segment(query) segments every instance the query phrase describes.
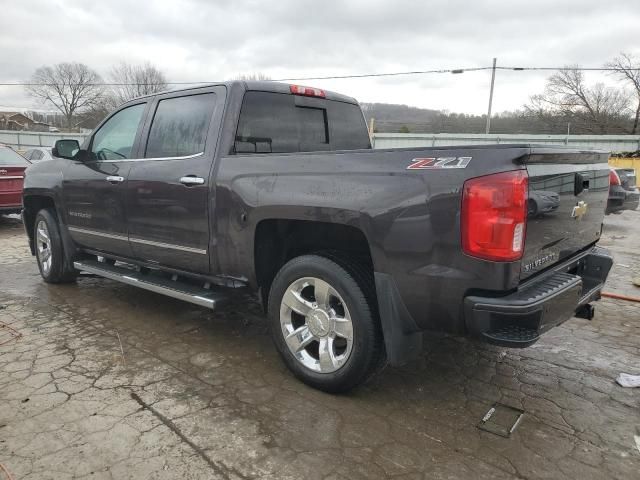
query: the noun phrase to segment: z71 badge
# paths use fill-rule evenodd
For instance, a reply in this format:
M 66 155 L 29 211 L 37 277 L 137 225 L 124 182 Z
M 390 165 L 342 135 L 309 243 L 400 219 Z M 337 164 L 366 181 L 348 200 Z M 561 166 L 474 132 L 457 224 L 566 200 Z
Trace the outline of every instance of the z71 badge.
M 411 164 L 406 168 L 410 170 L 433 169 L 465 168 L 471 161 L 472 157 L 430 157 L 428 158 L 414 158 Z

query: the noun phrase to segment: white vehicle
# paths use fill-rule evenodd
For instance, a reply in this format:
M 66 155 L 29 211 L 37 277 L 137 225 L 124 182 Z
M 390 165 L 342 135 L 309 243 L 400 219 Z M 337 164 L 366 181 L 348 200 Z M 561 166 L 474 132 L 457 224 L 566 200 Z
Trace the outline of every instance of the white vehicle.
M 28 150 L 23 155 L 25 158 L 33 163 L 38 163 L 42 161 L 54 159 L 51 153 L 51 148 L 43 147 L 36 147 Z

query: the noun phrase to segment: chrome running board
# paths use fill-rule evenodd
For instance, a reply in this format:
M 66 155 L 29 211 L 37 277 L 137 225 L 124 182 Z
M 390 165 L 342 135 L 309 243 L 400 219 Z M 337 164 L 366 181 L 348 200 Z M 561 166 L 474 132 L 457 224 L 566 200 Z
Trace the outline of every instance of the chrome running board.
M 185 301 L 207 308 L 214 309 L 226 300 L 226 295 L 220 292 L 188 283 L 164 277 L 161 273 L 153 271 L 143 274 L 132 267 L 111 265 L 95 260 L 74 261 L 74 267 L 78 270 L 83 271 L 116 281 Z

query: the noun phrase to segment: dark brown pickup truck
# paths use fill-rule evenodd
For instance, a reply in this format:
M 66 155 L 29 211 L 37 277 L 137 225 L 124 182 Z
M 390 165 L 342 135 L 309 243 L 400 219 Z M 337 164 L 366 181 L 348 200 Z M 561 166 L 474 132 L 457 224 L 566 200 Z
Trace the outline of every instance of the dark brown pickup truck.
M 230 288 L 249 288 L 258 292 L 268 316 L 276 347 L 293 373 L 308 384 L 329 391 L 343 391 L 357 385 L 386 363 L 397 365 L 419 355 L 424 330 L 468 334 L 505 347 L 525 347 L 535 342 L 542 333 L 575 315 L 590 319 L 612 262 L 607 252 L 598 247 L 609 187 L 607 153 L 522 145 L 506 145 L 372 150 L 363 115 L 355 99 L 313 88 L 269 82 L 231 82 L 139 98 L 125 104 L 103 121 L 82 147 L 72 140 L 59 140 L 53 151 L 57 159 L 32 166 L 26 171 L 23 219 L 30 243 L 45 282 L 72 282 L 82 270 L 215 309 L 224 301 Z

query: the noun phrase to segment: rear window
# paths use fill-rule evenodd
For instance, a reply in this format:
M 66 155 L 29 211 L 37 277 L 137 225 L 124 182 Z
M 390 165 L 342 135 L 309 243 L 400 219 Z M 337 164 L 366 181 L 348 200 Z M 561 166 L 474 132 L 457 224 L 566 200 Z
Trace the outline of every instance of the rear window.
M 26 159 L 11 149 L 6 147 L 0 147 L 0 166 L 26 166 L 30 164 Z
M 370 142 L 365 122 L 360 109 L 357 105 L 336 101 L 269 92 L 250 91 L 244 95 L 235 141 L 235 152 L 244 154 L 253 153 L 286 153 L 312 151 L 366 149 L 370 148 Z

